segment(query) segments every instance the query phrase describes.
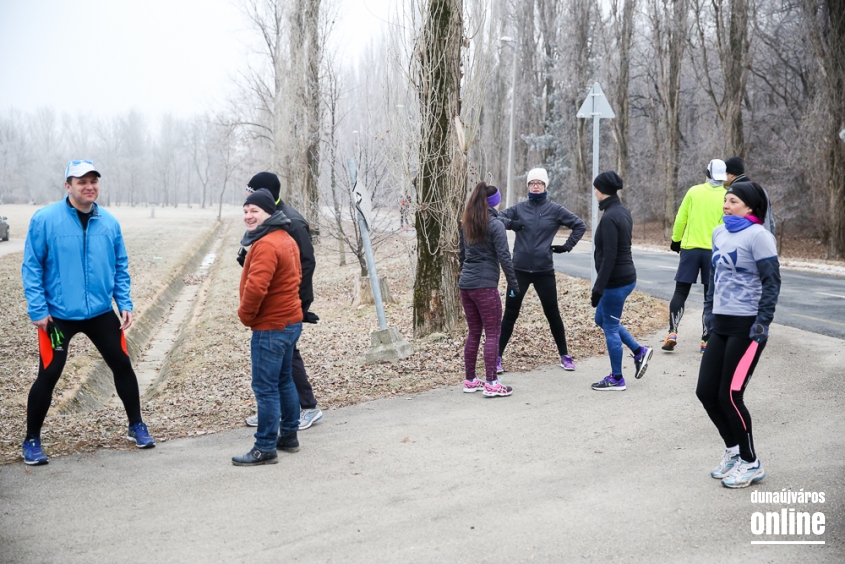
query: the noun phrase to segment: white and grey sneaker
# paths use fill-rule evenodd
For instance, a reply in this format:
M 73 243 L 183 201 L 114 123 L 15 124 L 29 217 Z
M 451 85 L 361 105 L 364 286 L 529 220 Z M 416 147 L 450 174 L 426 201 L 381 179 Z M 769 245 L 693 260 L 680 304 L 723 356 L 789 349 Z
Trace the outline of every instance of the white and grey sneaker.
M 323 417 L 322 411 L 317 407 L 310 409 L 301 409 L 300 414 L 300 419 L 299 430 L 306 430 Z
M 245 422 L 246 426 L 251 427 L 257 427 L 258 425 L 258 415 L 256 412 L 256 414 L 245 419 Z
M 730 474 L 736 464 L 740 461 L 740 457 L 738 453 L 734 454 L 728 449 L 726 449 L 719 464 L 711 472 L 711 476 L 715 479 L 720 479 L 724 478 Z
M 729 475 L 721 480 L 722 485 L 729 488 L 744 488 L 761 481 L 767 476 L 759 459 L 751 464 L 741 460 L 734 466 Z

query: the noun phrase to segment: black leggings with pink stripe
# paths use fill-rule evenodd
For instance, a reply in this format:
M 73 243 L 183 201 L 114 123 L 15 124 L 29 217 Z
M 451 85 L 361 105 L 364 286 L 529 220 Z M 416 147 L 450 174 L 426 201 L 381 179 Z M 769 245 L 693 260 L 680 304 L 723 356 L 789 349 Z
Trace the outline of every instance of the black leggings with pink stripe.
M 752 423 L 750 414 L 743 400 L 744 393 L 766 343 L 759 343 L 756 353 L 748 371 L 736 371 L 740 361 L 753 341 L 747 336 L 751 326 L 750 322 L 745 336 L 727 335 L 715 331 L 711 334 L 701 362 L 696 394 L 713 422 L 728 448 L 739 445 L 741 459 L 747 462 L 753 462 L 756 458 L 752 433 Z
M 482 331 L 485 333 L 484 358 L 486 381 L 493 381 L 497 379 L 496 372 L 496 365 L 501 327 L 502 315 L 502 305 L 500 296 L 497 288 L 482 288 L 478 289 L 461 289 L 460 293 L 468 327 L 468 333 L 464 351 L 465 371 L 466 379 L 471 380 L 476 377 L 476 366 Z

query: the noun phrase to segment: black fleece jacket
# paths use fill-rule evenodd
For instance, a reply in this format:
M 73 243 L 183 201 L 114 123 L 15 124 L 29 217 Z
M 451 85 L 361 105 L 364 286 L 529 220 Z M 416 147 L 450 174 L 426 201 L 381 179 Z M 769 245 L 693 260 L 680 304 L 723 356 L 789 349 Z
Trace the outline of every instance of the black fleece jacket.
M 636 281 L 636 272 L 632 258 L 631 248 L 633 221 L 630 212 L 622 204 L 618 196 L 614 194 L 599 203 L 599 210 L 604 212 L 596 231 L 594 258 L 597 274 L 593 292 L 599 294 L 603 294 L 606 288 L 615 288 L 625 286 Z
M 310 234 L 309 224 L 299 212 L 280 199 L 276 207 L 284 213 L 292 222 L 285 228 L 299 247 L 302 272 L 302 279 L 299 290 L 299 296 L 302 304 L 303 316 L 307 313 L 314 299 L 313 288 L 313 276 L 316 265 L 314 250 Z

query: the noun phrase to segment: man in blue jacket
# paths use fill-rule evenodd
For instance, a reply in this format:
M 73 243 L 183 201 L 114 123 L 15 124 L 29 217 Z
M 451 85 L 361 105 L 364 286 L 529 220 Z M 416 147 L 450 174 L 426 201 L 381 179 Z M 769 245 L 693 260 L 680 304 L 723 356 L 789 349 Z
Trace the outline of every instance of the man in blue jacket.
M 29 393 L 27 408 L 27 433 L 23 445 L 24 462 L 29 465 L 47 464 L 48 460 L 41 447 L 40 432 L 51 403 L 53 390 L 61 375 L 67 358 L 69 342 L 76 333 L 85 333 L 96 347 L 113 373 L 116 390 L 124 405 L 129 423 L 127 438 L 135 442 L 138 448 L 153 448 L 155 443 L 141 417 L 138 382 L 129 358 L 124 332 L 133 324 L 127 256 L 119 223 L 109 212 L 97 206 L 100 174 L 89 160 L 74 160 L 69 163 L 65 172 L 67 197 L 36 212 L 30 223 L 26 241 L 22 273 L 29 316 L 38 329 L 40 357 L 38 376 Z M 111 301 L 116 302 L 121 318 L 115 314 Z

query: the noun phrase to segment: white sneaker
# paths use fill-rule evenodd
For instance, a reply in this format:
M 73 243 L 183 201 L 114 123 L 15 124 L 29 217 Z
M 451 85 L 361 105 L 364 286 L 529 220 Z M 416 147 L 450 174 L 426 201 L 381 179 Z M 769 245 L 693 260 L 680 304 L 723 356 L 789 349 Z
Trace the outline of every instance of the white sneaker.
M 735 465 L 730 474 L 721 480 L 723 486 L 730 488 L 742 488 L 750 486 L 751 484 L 759 482 L 765 478 L 766 474 L 759 459 L 753 463 L 748 463 L 741 460 Z
M 258 415 L 256 412 L 256 414 L 245 419 L 245 424 L 249 427 L 257 427 L 258 425 Z
M 300 418 L 299 430 L 305 430 L 321 419 L 323 415 L 322 411 L 317 407 L 310 409 L 301 409 Z
M 720 479 L 727 477 L 732 471 L 735 465 L 740 462 L 740 457 L 738 453 L 734 454 L 728 449 L 726 449 L 719 464 L 711 472 L 711 478 Z

